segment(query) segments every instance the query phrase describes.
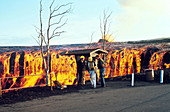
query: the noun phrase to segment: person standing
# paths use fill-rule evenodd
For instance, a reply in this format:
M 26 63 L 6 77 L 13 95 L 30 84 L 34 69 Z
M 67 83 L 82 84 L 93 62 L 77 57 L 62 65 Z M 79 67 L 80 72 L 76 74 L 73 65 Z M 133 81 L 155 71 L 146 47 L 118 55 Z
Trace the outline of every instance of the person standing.
M 100 71 L 101 85 L 101 87 L 106 87 L 105 84 L 105 78 L 104 80 L 105 74 L 105 65 L 104 60 L 99 57 L 99 55 L 97 55 L 96 58 L 98 61 L 98 68 Z
M 95 62 L 94 60 L 95 64 L 95 68 L 96 80 L 96 84 L 99 85 L 100 85 L 99 82 L 99 77 L 98 70 L 98 66 L 97 65 L 98 61 L 95 56 Z
M 78 81 L 78 85 L 85 85 L 85 80 L 86 68 L 85 57 L 83 56 L 81 56 L 79 62 L 78 60 L 77 64 L 78 78 L 79 76 Z
M 88 69 L 89 74 L 90 72 L 91 84 L 91 88 L 96 88 L 96 76 L 95 71 L 94 67 L 95 69 L 95 64 L 91 56 L 90 58 L 89 56 L 88 61 L 88 65 L 87 63 Z

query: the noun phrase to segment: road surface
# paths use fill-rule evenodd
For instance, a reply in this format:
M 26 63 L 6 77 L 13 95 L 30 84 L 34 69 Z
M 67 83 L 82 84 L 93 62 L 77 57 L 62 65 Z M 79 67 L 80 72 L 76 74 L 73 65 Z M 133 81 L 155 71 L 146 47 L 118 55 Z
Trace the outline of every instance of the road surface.
M 69 94 L 51 96 L 42 98 L 34 99 L 30 101 L 19 102 L 12 104 L 8 104 L 0 105 L 0 112 L 170 112 L 170 84 L 160 84 L 157 82 L 141 82 L 143 81 L 135 82 L 135 87 L 131 87 L 129 81 L 108 81 L 110 82 L 105 82 L 107 83 L 107 87 L 106 88 L 102 88 L 98 85 L 99 86 L 95 89 L 90 89 L 90 84 L 85 84 L 87 85 L 83 88 L 79 89 L 78 92 L 68 93 Z

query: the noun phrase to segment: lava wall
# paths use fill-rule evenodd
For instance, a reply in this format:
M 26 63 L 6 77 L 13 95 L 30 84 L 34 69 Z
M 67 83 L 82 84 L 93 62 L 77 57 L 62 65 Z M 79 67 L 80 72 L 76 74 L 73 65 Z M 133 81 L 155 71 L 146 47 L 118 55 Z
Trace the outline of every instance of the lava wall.
M 2 78 L 1 82 L 2 84 L 2 89 L 6 89 L 22 87 L 32 87 L 38 85 L 44 85 L 46 80 L 45 72 L 43 64 L 43 60 L 40 51 L 36 51 L 32 50 L 32 51 L 19 51 L 8 52 L 2 53 L 0 56 L 0 78 Z M 74 56 L 63 56 L 59 54 L 62 51 L 57 51 L 51 50 L 50 65 L 50 72 L 53 81 L 57 80 L 64 85 L 72 85 L 74 81 L 76 78 L 76 70 L 77 66 L 76 65 L 76 61 Z
M 155 70 L 167 68 L 170 68 L 170 50 L 160 50 L 162 51 L 155 52 L 152 56 L 150 62 L 150 68 L 153 68 Z
M 41 54 L 39 50 L 25 50 L 21 51 L 17 51 L 5 52 L 0 54 L 0 76 L 2 85 L 2 89 L 6 89 L 22 87 L 31 87 L 40 85 L 45 86 L 46 82 L 45 69 L 44 71 L 43 60 Z M 165 68 L 170 68 L 170 50 L 161 50 L 156 47 L 152 46 L 148 46 L 144 47 L 133 47 L 135 48 L 129 47 L 119 47 L 121 48 L 115 47 L 110 47 L 108 50 L 109 52 L 106 58 L 107 58 L 106 63 L 106 73 L 105 78 L 115 77 L 122 76 L 133 73 L 133 72 L 138 73 L 143 72 L 144 69 L 156 69 L 154 70 Z M 59 54 L 63 51 L 59 51 L 51 50 L 50 53 L 50 73 L 52 77 L 52 81 L 59 81 L 61 84 L 66 85 L 71 85 L 76 84 L 77 65 L 75 57 L 73 55 L 69 56 Z M 89 77 L 88 71 L 86 74 L 86 81 L 87 79 L 88 81 Z

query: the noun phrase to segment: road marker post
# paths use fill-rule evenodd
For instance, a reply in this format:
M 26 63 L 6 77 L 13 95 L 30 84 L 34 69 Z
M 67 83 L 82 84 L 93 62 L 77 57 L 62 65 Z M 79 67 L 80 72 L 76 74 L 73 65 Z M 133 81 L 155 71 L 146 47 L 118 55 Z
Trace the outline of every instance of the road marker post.
M 163 83 L 164 75 L 164 70 L 161 70 L 160 75 L 160 83 L 162 84 Z

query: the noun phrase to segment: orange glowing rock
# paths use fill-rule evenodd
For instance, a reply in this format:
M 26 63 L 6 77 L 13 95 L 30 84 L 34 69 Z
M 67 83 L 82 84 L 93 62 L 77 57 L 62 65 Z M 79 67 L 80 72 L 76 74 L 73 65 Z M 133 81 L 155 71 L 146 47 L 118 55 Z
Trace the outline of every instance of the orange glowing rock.
M 166 68 L 170 68 L 170 50 L 161 50 L 153 46 L 147 46 L 141 47 L 133 46 L 129 47 L 117 45 L 113 46 L 113 45 L 106 50 L 108 50 L 108 54 L 106 57 L 106 67 L 105 78 L 109 78 L 113 77 L 124 76 L 128 74 L 132 74 L 133 72 L 138 73 L 143 72 L 143 69 L 147 69 L 151 68 L 155 70 L 160 69 Z M 45 86 L 46 82 L 46 76 L 43 64 L 43 61 L 40 50 L 24 50 L 22 51 L 14 51 L 4 52 L 0 54 L 0 76 L 2 85 L 2 89 L 8 89 L 21 87 L 26 88 L 26 87 L 41 86 Z M 64 51 L 67 52 L 72 49 L 71 48 L 67 48 L 67 50 L 50 50 L 50 72 L 52 80 L 52 86 L 55 86 L 55 81 L 58 81 L 60 84 L 65 85 L 76 85 L 77 83 L 77 65 L 76 60 L 74 55 L 70 55 L 70 56 L 60 54 Z M 90 79 L 89 73 L 87 71 L 85 79 L 88 80 Z M 102 44 L 100 43 L 96 43 L 97 48 L 101 48 Z M 84 49 L 82 48 L 75 48 L 78 49 Z M 47 56 L 46 52 L 44 56 Z M 50 78 L 49 80 L 49 85 L 50 83 Z

